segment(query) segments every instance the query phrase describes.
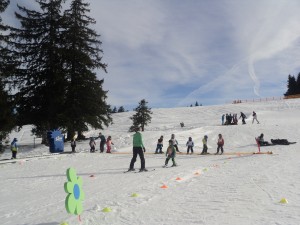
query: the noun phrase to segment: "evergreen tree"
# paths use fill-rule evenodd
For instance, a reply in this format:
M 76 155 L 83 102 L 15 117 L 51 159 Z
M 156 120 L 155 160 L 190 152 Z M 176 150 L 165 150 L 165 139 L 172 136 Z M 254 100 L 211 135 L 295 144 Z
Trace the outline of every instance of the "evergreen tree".
M 296 93 L 299 94 L 300 94 L 300 74 L 299 72 L 297 79 L 296 84 L 297 82 L 296 86 L 297 84 L 297 89 Z
M 79 133 L 88 129 L 87 124 L 98 129 L 103 129 L 103 124 L 107 127 L 112 120 L 110 116 L 110 106 L 106 104 L 107 92 L 102 89 L 103 80 L 97 80 L 96 74 L 92 71 L 95 69 L 102 69 L 105 73 L 107 65 L 101 62 L 102 58 L 100 55 L 104 52 L 100 49 L 101 42 L 99 39 L 100 36 L 88 26 L 95 24 L 95 20 L 89 17 L 87 14 L 90 10 L 88 8 L 89 4 L 84 2 L 83 0 L 72 0 L 70 8 L 64 12 L 64 21 L 67 28 L 63 31 L 64 43 L 63 57 L 64 59 L 64 66 L 66 69 L 68 85 L 66 91 L 67 92 L 65 120 L 68 121 L 67 127 L 68 133 L 68 137 L 72 137 L 75 131 Z
M 7 92 L 4 89 L 3 84 L 1 84 L 1 79 L 0 82 L 0 127 L 0 144 L 5 137 L 6 139 L 6 137 L 14 127 L 15 125 L 15 120 L 13 110 L 13 103 Z
M 12 60 L 12 55 L 7 46 L 9 38 L 9 35 L 2 34 L 7 31 L 7 27 L 2 23 L 2 19 L 0 15 L 0 153 L 2 147 L 1 143 L 4 138 L 8 135 L 15 125 L 13 110 L 13 103 L 12 99 L 9 95 L 5 87 L 6 84 L 5 79 L 8 75 L 9 72 L 13 65 Z M 0 13 L 4 12 L 10 2 L 9 0 L 4 0 L 0 2 Z
M 118 110 L 118 113 L 125 112 L 125 110 L 123 106 L 120 106 Z
M 297 94 L 297 84 L 296 80 L 294 76 L 289 75 L 288 78 L 288 82 L 287 86 L 288 90 L 287 91 L 284 95 L 286 96 L 290 95 L 294 95 Z
M 195 106 L 199 106 L 198 102 L 196 100 Z
M 112 113 L 117 113 L 117 107 L 115 106 L 112 111 Z
M 65 125 L 64 122 L 63 111 L 65 107 L 65 88 L 67 84 L 63 71 L 63 64 L 61 50 L 62 43 L 64 39 L 62 36 L 63 22 L 61 12 L 61 8 L 63 0 L 36 0 L 40 7 L 41 11 L 31 10 L 18 5 L 18 9 L 20 13 L 16 12 L 16 18 L 21 22 L 21 29 L 11 28 L 11 34 L 14 39 L 14 49 L 19 59 L 19 66 L 12 78 L 19 92 L 15 96 L 17 101 L 18 125 L 32 124 L 35 125 L 34 133 L 38 135 L 45 135 L 46 130 L 56 129 Z
M 143 132 L 146 125 L 147 127 L 148 123 L 151 123 L 151 117 L 152 111 L 151 113 L 151 108 L 148 108 L 147 104 L 148 102 L 144 99 L 143 99 L 139 102 L 139 106 L 133 110 L 137 111 L 136 112 L 136 114 L 129 118 L 133 121 L 133 125 L 129 128 L 130 133 L 136 130 L 136 128 L 141 127 Z
M 5 72 L 6 74 L 7 68 L 7 64 L 8 60 L 10 57 L 9 52 L 7 47 L 7 43 L 9 38 L 9 35 L 5 35 L 4 32 L 7 31 L 8 28 L 2 22 L 1 12 L 2 13 L 3 13 L 9 4 L 11 2 L 8 0 L 4 0 L 0 2 L 0 82 L 4 82 Z M 2 88 L 5 86 L 0 84 L 0 88 Z

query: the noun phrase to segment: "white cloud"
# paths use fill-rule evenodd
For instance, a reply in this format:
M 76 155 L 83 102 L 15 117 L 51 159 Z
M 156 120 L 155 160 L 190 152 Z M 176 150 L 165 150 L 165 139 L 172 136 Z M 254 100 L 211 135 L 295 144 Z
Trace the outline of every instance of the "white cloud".
M 280 95 L 285 91 L 278 88 L 286 80 L 288 74 L 298 74 L 300 53 L 299 48 L 300 27 L 298 23 L 300 19 L 300 15 L 298 11 L 300 4 L 299 0 L 246 0 L 242 1 L 230 0 L 192 1 L 166 0 L 147 0 L 143 1 L 135 0 L 96 0 L 90 2 L 91 15 L 97 22 L 94 28 L 101 35 L 102 47 L 104 51 L 103 61 L 108 64 L 108 75 L 99 70 L 98 76 L 105 79 L 104 87 L 109 91 L 109 103 L 113 105 L 135 105 L 141 98 L 145 98 L 154 105 L 174 106 L 178 104 L 183 106 L 191 104 L 193 100 L 204 99 L 212 103 L 232 98 L 250 98 L 268 93 Z M 271 90 L 270 81 L 277 90 Z

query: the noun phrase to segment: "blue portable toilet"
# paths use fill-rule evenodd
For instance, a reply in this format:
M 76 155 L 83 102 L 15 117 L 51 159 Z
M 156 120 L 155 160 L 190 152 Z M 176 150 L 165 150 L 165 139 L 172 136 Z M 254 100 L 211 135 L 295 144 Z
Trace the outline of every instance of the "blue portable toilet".
M 47 132 L 47 136 L 49 143 L 49 149 L 51 153 L 59 153 L 64 151 L 64 137 L 61 132 L 62 131 L 56 130 L 51 131 Z

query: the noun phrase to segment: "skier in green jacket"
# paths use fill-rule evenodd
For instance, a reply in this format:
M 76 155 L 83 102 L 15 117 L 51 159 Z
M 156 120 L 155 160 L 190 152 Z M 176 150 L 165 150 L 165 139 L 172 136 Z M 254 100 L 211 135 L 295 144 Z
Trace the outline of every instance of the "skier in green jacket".
M 141 165 L 140 172 L 147 171 L 148 171 L 145 167 L 145 162 L 144 153 L 146 150 L 144 146 L 142 138 L 142 134 L 138 131 L 140 131 L 140 128 L 136 128 L 136 132 L 133 136 L 133 156 L 131 160 L 130 166 L 128 171 L 134 171 L 134 164 L 136 161 L 137 155 L 139 155 L 141 161 Z

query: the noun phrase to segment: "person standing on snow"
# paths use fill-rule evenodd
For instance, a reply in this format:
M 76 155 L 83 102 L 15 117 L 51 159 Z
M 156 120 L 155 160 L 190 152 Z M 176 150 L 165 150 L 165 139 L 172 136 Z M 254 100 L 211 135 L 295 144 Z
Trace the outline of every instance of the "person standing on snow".
M 217 149 L 217 153 L 215 153 L 216 156 L 219 152 L 220 149 L 221 151 L 220 155 L 221 154 L 223 154 L 224 138 L 223 140 L 222 134 L 219 134 L 218 137 L 217 145 L 218 145 Z
M 145 167 L 145 163 L 144 152 L 146 152 L 146 150 L 144 146 L 142 138 L 142 134 L 140 132 L 140 128 L 136 128 L 135 132 L 136 132 L 133 136 L 133 156 L 131 160 L 130 166 L 128 170 L 129 171 L 134 171 L 134 164 L 136 161 L 137 155 L 139 155 L 141 161 L 141 165 L 140 172 L 147 171 L 148 171 Z
M 157 146 L 155 153 L 156 154 L 160 153 L 161 155 L 163 153 L 162 149 L 163 145 L 163 136 L 162 136 L 158 139 Z
M 111 145 L 115 145 L 112 143 L 111 136 L 108 136 L 106 143 L 107 147 L 107 149 L 106 153 L 111 153 Z
M 12 142 L 11 143 L 12 158 L 10 159 L 16 159 L 17 154 L 18 150 L 18 147 L 17 140 L 18 142 L 17 138 L 14 138 Z
M 72 154 L 73 153 L 77 152 L 75 150 L 76 146 L 76 142 L 74 137 L 71 141 Z
M 168 163 L 168 162 L 171 158 L 173 163 L 172 167 L 178 166 L 177 165 L 175 161 L 176 154 L 176 150 L 174 146 L 173 145 L 173 140 L 169 140 L 169 145 L 167 149 L 166 154 L 167 158 L 166 158 L 164 167 L 167 167 Z
M 90 140 L 89 144 L 90 146 L 90 152 L 93 153 L 95 152 L 95 149 L 96 143 L 93 137 L 91 137 Z
M 191 154 L 193 154 L 193 152 L 194 142 L 193 142 L 191 137 L 190 136 L 186 144 L 187 148 L 188 146 L 187 150 L 187 154 L 189 154 L 189 150 L 191 150 Z
M 180 152 L 178 148 L 178 143 L 176 139 L 175 138 L 175 134 L 173 134 L 171 135 L 171 139 L 173 142 L 173 146 L 175 147 L 176 151 L 176 152 Z
M 245 124 L 246 124 L 245 119 L 247 118 L 245 114 L 243 112 L 239 112 L 241 113 L 239 118 L 243 117 L 242 118 L 242 123 Z
M 223 114 L 221 118 L 222 124 L 223 126 L 224 124 L 225 115 Z
M 104 135 L 100 132 L 99 134 L 100 142 L 100 153 L 103 153 L 104 151 L 104 145 L 106 144 L 106 140 Z
M 203 144 L 203 152 L 202 150 L 201 155 L 209 154 L 207 151 L 208 148 L 207 145 L 208 136 L 206 134 L 202 140 Z
M 259 121 L 257 119 L 257 114 L 253 111 L 252 117 L 253 115 L 252 125 L 254 122 L 254 120 L 256 120 L 258 125 L 259 123 Z

